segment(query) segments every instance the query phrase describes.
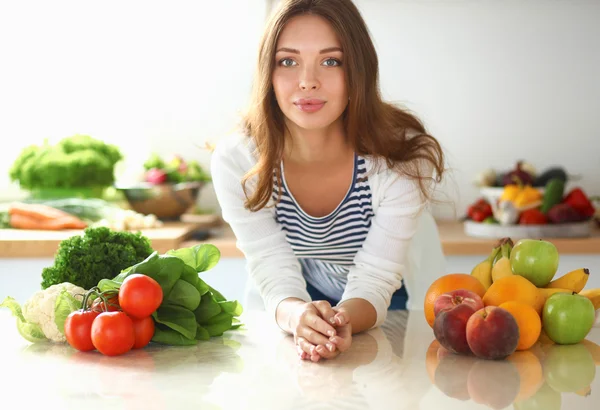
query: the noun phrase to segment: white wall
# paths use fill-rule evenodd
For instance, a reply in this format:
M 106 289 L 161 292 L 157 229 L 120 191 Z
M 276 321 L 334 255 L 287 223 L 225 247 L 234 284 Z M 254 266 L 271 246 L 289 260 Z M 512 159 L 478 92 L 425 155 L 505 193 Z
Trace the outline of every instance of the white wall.
M 540 169 L 556 164 L 564 165 L 570 173 L 583 176 L 579 182 L 586 190 L 600 194 L 600 156 L 597 147 L 600 129 L 600 0 L 565 1 L 557 0 L 460 0 L 414 1 L 358 0 L 359 5 L 370 27 L 380 55 L 382 87 L 387 98 L 404 103 L 421 116 L 432 133 L 439 138 L 447 152 L 450 166 L 454 168 L 452 185 L 444 187 L 447 193 L 456 185 L 460 193 L 451 195 L 457 200 L 457 211 L 462 211 L 479 194 L 471 182 L 477 172 L 488 167 L 509 170 L 518 159 L 528 160 Z M 436 215 L 447 216 L 452 210 L 448 206 L 436 208 Z
M 8 185 L 7 170 L 23 143 L 48 137 L 54 140 L 76 132 L 87 133 L 120 144 L 127 153 L 127 164 L 139 166 L 151 150 L 198 158 L 208 166 L 209 154 L 196 146 L 215 141 L 233 128 L 248 98 L 258 41 L 267 3 L 263 0 L 163 1 L 159 2 L 107 1 L 99 3 L 69 2 L 0 2 L 0 140 L 0 194 L 15 193 L 17 187 Z M 445 147 L 453 174 L 444 189 L 456 202 L 459 215 L 478 194 L 471 181 L 477 172 L 487 167 L 510 168 L 517 159 L 527 159 L 539 168 L 561 163 L 571 174 L 582 174 L 581 184 L 587 191 L 600 193 L 600 157 L 598 149 L 591 146 L 600 130 L 600 33 L 600 1 L 526 0 L 355 0 L 368 22 L 379 52 L 383 95 L 414 110 Z M 212 186 L 206 188 L 200 200 L 202 207 L 216 207 Z M 451 206 L 435 207 L 437 217 L 454 217 Z

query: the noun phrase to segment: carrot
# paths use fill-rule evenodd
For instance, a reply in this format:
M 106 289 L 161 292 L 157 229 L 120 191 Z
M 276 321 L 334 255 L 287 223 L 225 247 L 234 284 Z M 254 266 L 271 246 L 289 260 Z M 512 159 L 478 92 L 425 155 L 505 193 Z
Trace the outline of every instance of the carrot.
M 18 229 L 45 230 L 79 229 L 83 229 L 88 225 L 76 218 L 73 218 L 37 219 L 33 217 L 17 213 L 10 215 L 10 223 L 11 227 Z
M 36 219 L 53 219 L 66 217 L 70 218 L 74 216 L 63 211 L 46 205 L 40 204 L 13 203 L 9 206 L 8 211 L 10 215 L 17 214 L 28 216 L 32 217 Z

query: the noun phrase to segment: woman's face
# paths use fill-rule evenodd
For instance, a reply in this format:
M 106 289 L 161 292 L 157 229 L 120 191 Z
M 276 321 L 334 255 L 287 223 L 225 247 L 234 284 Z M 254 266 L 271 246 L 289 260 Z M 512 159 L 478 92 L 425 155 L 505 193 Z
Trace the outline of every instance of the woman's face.
M 324 129 L 340 118 L 348 103 L 348 93 L 346 88 L 341 45 L 334 30 L 324 18 L 312 15 L 305 15 L 292 18 L 285 26 L 276 44 L 275 65 L 272 81 L 278 105 L 287 119 L 300 128 L 307 130 Z

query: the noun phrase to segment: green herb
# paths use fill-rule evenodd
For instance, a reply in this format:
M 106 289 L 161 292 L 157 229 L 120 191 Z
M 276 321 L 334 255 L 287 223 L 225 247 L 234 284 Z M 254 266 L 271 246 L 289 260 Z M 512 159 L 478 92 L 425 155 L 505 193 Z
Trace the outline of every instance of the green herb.
M 138 233 L 124 231 L 116 232 L 104 227 L 86 228 L 83 236 L 76 235 L 61 242 L 55 258 L 54 265 L 43 269 L 42 274 L 42 288 L 45 289 L 52 285 L 61 283 L 68 282 L 86 289 L 94 287 L 103 279 L 109 279 L 113 277 L 124 269 L 138 263 L 151 255 L 153 251 L 147 238 Z M 184 266 L 179 259 L 173 258 L 180 266 Z

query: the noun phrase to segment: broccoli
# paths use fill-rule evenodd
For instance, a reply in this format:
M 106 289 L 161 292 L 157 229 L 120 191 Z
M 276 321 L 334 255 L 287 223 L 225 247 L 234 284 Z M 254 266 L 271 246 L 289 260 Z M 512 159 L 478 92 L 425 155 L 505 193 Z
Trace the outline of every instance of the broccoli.
M 90 227 L 85 229 L 83 236 L 77 235 L 62 241 L 55 257 L 54 265 L 43 269 L 42 274 L 42 289 L 61 283 L 68 282 L 86 289 L 90 289 L 98 284 L 101 279 L 112 279 L 124 269 L 140 262 L 147 258 L 153 251 L 149 239 L 139 233 L 127 232 L 116 232 L 104 227 Z
M 48 188 L 73 188 L 106 187 L 111 186 L 114 182 L 114 172 L 115 166 L 123 157 L 118 148 L 86 135 L 75 135 L 63 139 L 55 145 L 51 145 L 46 142 L 41 146 L 33 145 L 26 147 L 12 165 L 9 173 L 12 181 L 18 182 L 21 188 L 30 190 Z

